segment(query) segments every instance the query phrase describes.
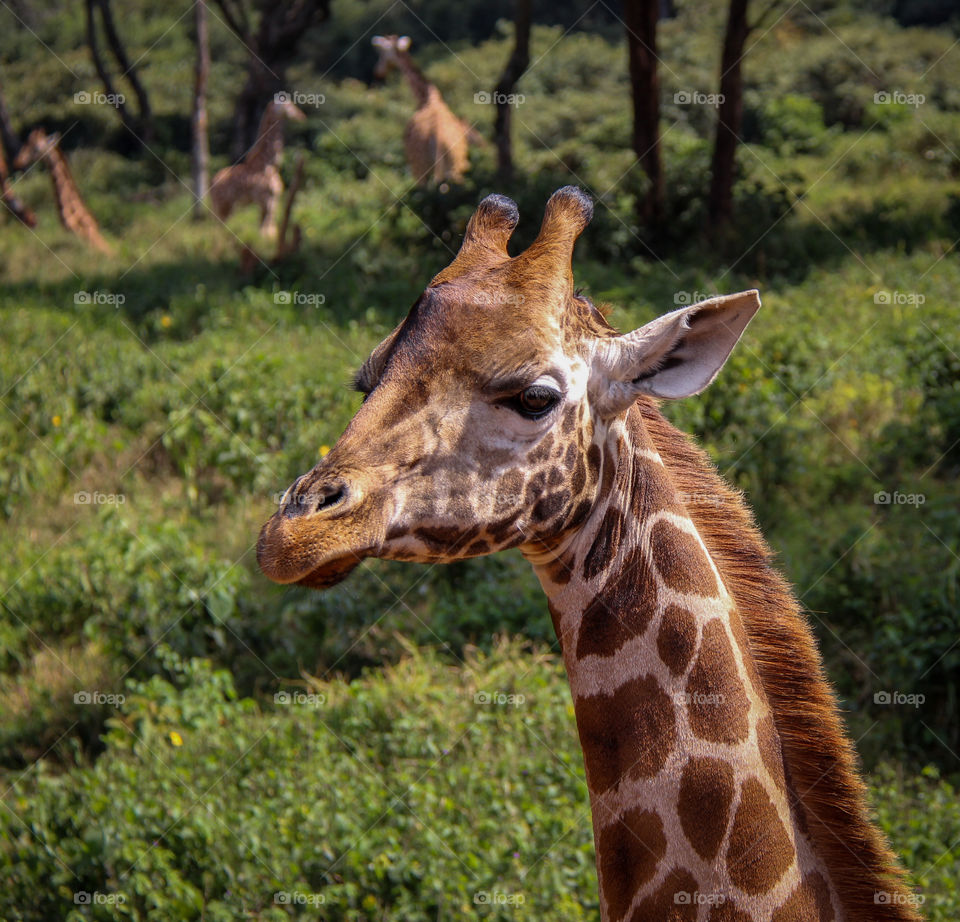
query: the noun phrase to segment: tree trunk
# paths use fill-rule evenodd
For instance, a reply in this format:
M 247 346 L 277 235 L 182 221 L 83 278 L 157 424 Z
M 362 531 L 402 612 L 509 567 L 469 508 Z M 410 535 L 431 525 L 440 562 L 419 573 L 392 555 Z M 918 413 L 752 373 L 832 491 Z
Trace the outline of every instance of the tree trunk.
M 119 67 L 122 77 L 126 77 L 137 97 L 140 131 L 143 142 L 147 144 L 152 142 L 154 132 L 153 117 L 147 93 L 139 78 L 134 64 L 130 63 L 116 29 L 109 0 L 97 0 L 101 13 L 107 42 Z
M 0 143 L 0 202 L 22 223 L 31 228 L 36 226 L 36 216 L 13 192 L 9 185 L 9 175 L 4 150 L 5 144 Z
M 495 96 L 496 112 L 494 130 L 499 176 L 505 180 L 512 180 L 514 169 L 511 138 L 512 107 L 509 99 L 529 63 L 529 48 L 531 25 L 531 0 L 515 0 L 514 21 L 514 46 L 510 57 L 496 87 Z
M 207 104 L 207 87 L 210 63 L 207 10 L 205 0 L 197 0 L 195 8 L 196 52 L 194 105 L 192 123 L 192 163 L 195 200 L 193 210 L 193 216 L 196 220 L 202 216 L 209 183 L 209 150 Z
M 124 126 L 142 145 L 150 144 L 153 138 L 153 119 L 148 97 L 134 67 L 129 61 L 114 24 L 109 0 L 85 0 L 87 40 L 94 66 L 104 88 L 104 93 L 117 99 L 114 106 Z M 114 83 L 101 53 L 97 32 L 96 13 L 99 9 L 108 45 L 121 71 L 121 77 L 126 77 L 133 89 L 138 101 L 139 116 L 135 121 L 124 101 L 120 101 L 121 94 Z
M 286 70 L 304 33 L 312 26 L 326 21 L 330 14 L 330 0 L 273 0 L 255 5 L 262 12 L 255 30 L 243 0 L 216 0 L 225 22 L 249 51 L 247 78 L 237 99 L 232 124 L 231 154 L 234 160 L 240 160 L 256 141 L 259 122 L 264 109 L 274 94 L 284 89 Z
M 0 148 L 4 149 L 8 159 L 12 161 L 18 153 L 21 146 L 21 141 L 13 125 L 6 103 L 1 80 L 0 83 Z
M 662 166 L 659 129 L 659 89 L 656 36 L 659 13 L 659 0 L 624 0 L 624 17 L 626 29 L 629 61 L 629 71 L 633 100 L 633 149 L 650 182 L 646 196 L 638 204 L 638 216 L 642 224 L 650 228 L 656 227 L 663 219 L 665 207 L 665 183 Z
M 708 204 L 708 219 L 710 231 L 715 234 L 731 221 L 733 213 L 733 190 L 736 166 L 736 152 L 742 128 L 743 110 L 743 90 L 742 61 L 745 45 L 751 30 L 747 20 L 748 0 L 730 0 L 728 18 L 722 54 L 720 83 L 719 87 L 720 101 L 711 170 L 711 182 Z

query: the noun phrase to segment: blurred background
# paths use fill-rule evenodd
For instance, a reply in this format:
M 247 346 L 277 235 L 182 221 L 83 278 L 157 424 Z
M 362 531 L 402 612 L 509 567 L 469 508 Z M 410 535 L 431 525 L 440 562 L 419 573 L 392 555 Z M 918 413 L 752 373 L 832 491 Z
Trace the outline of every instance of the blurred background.
M 453 254 L 478 199 L 496 190 L 519 202 L 518 249 L 533 239 L 550 192 L 574 182 L 596 197 L 596 214 L 575 255 L 576 280 L 622 330 L 709 295 L 757 286 L 766 305 L 710 391 L 664 410 L 705 445 L 723 474 L 744 491 L 810 617 L 864 765 L 878 818 L 907 866 L 929 919 L 954 920 L 960 912 L 960 756 L 960 333 L 955 298 L 960 286 L 960 17 L 948 0 L 729 0 L 583 3 L 512 0 L 214 0 L 160 4 L 140 0 L 3 0 L 0 20 L 0 518 L 0 917 L 5 919 L 276 920 L 599 919 L 589 808 L 570 701 L 544 597 L 527 564 L 514 552 L 439 568 L 372 561 L 325 594 L 270 585 L 257 571 L 253 545 L 280 492 L 328 450 L 360 404 L 349 377 Z M 457 175 L 414 175 L 403 145 L 418 80 L 431 82 L 468 133 L 469 166 Z M 221 169 L 238 163 L 262 178 L 275 168 L 283 182 L 272 235 L 254 205 L 238 205 L 221 221 L 201 197 Z M 262 115 L 279 98 L 299 108 L 269 134 L 286 142 L 282 160 L 264 154 Z M 374 35 L 409 37 L 403 65 L 378 77 Z

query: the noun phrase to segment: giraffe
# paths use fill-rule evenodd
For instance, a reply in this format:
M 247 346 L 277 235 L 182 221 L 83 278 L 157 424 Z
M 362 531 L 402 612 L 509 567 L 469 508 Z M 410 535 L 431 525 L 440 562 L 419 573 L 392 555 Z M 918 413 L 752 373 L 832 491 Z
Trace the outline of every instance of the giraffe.
M 284 151 L 283 120 L 304 121 L 306 117 L 285 93 L 278 93 L 267 107 L 259 125 L 257 141 L 240 162 L 224 168 L 216 173 L 210 186 L 210 199 L 213 212 L 219 220 L 225 221 L 236 207 L 254 203 L 261 208 L 261 235 L 271 239 L 277 236 L 276 212 L 285 187 L 278 168 Z
M 49 135 L 41 128 L 35 128 L 30 134 L 14 160 L 14 168 L 23 169 L 40 160 L 47 166 L 52 181 L 60 221 L 65 228 L 102 252 L 109 254 L 113 251 L 101 234 L 97 222 L 85 204 L 71 173 L 66 157 L 60 148 L 61 135 L 57 132 Z
M 373 36 L 372 43 L 380 55 L 374 73 L 377 79 L 384 80 L 392 69 L 399 68 L 406 78 L 417 103 L 417 108 L 407 125 L 404 134 L 404 147 L 408 163 L 417 185 L 425 185 L 431 180 L 441 184 L 447 181 L 461 183 L 468 166 L 468 140 L 479 141 L 479 135 L 464 121 L 455 116 L 443 99 L 437 87 L 426 78 L 409 54 L 411 39 L 407 36 Z
M 592 200 L 573 186 L 551 196 L 538 236 L 527 250 L 511 258 L 506 245 L 519 217 L 513 201 L 493 194 L 479 203 L 454 262 L 434 277 L 402 323 L 372 352 L 355 377 L 365 401 L 329 454 L 290 486 L 258 539 L 258 565 L 274 581 L 325 589 L 343 579 L 366 557 L 441 563 L 517 547 L 531 563 L 545 592 L 571 687 L 593 818 L 601 913 L 604 922 L 908 922 L 919 918 L 895 857 L 869 817 L 865 791 L 808 623 L 780 575 L 741 495 L 726 485 L 703 452 L 661 416 L 658 401 L 694 396 L 713 381 L 761 303 L 755 290 L 715 298 L 668 313 L 629 333 L 618 335 L 600 308 L 573 290 L 573 246 L 592 216 Z

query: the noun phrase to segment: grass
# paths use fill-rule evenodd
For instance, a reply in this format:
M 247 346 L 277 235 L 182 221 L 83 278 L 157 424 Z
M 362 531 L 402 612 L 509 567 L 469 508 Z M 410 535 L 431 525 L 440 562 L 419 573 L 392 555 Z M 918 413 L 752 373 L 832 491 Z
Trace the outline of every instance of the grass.
M 630 153 L 624 50 L 606 37 L 538 26 L 514 124 L 519 178 L 510 186 L 495 179 L 492 145 L 475 150 L 468 184 L 445 191 L 411 189 L 402 158 L 402 125 L 413 104 L 400 80 L 373 90 L 357 80 L 363 55 L 351 51 L 336 79 L 320 73 L 308 53 L 290 70 L 291 86 L 327 97 L 288 138 L 306 157 L 306 182 L 296 210 L 304 247 L 284 263 L 241 270 L 241 246 L 263 249 L 252 210 L 238 212 L 227 225 L 191 218 L 185 133 L 187 35 L 136 9 L 128 24 L 147 50 L 162 132 L 155 151 L 132 156 L 112 114 L 69 102 L 89 74 L 78 15 L 47 10 L 38 32 L 81 77 L 77 84 L 15 30 L 0 37 L 8 102 L 22 118 L 62 129 L 75 174 L 115 253 L 94 256 L 56 223 L 48 177 L 37 167 L 16 185 L 41 219 L 35 234 L 0 215 L 0 774 L 0 914 L 5 918 L 402 918 L 513 917 L 596 919 L 592 842 L 573 720 L 542 593 L 519 554 L 432 568 L 372 561 L 327 594 L 269 586 L 256 569 L 251 548 L 275 496 L 334 443 L 361 400 L 346 387 L 352 372 L 451 257 L 473 206 L 490 190 L 513 194 L 521 209 L 517 248 L 533 239 L 547 195 L 565 182 L 584 183 L 597 197 L 596 217 L 576 249 L 576 280 L 626 330 L 701 294 L 759 286 L 765 306 L 715 385 L 701 397 L 666 408 L 680 427 L 695 434 L 747 497 L 811 617 L 867 771 L 878 815 L 937 921 L 956 918 L 958 713 L 960 533 L 955 484 L 960 465 L 960 342 L 952 299 L 960 283 L 954 243 L 960 231 L 960 86 L 948 32 L 898 28 L 865 14 L 787 17 L 760 38 L 748 57 L 745 131 L 735 225 L 728 240 L 707 246 L 701 232 L 713 112 L 673 102 L 679 90 L 713 91 L 721 7 L 663 23 L 664 145 L 672 221 L 662 239 L 641 241 L 632 208 L 644 185 Z M 496 77 L 509 48 L 502 35 L 480 45 L 426 46 L 421 59 L 455 110 L 483 127 L 492 116 L 473 96 Z M 230 94 L 243 62 L 230 38 L 215 26 L 214 167 L 224 164 Z M 915 93 L 920 73 L 929 102 L 917 108 L 874 103 L 878 83 Z M 521 708 L 480 708 L 472 696 L 485 688 L 526 697 Z M 323 705 L 291 708 L 273 698 L 280 690 L 323 696 Z M 123 894 L 127 903 L 74 903 L 79 892 Z M 884 704 L 883 693 L 924 696 L 918 708 Z M 876 501 L 883 494 L 923 497 L 921 504 Z

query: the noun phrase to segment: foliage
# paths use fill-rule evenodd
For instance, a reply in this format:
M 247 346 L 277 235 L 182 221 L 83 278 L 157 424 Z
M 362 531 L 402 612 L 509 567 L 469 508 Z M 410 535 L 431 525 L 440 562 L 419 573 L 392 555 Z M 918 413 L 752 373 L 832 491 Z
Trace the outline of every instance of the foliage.
M 68 785 L 38 767 L 14 783 L 0 817 L 0 911 L 7 920 L 163 919 L 306 918 L 337 920 L 462 918 L 572 920 L 599 919 L 593 879 L 594 858 L 583 769 L 563 668 L 555 658 L 502 642 L 489 655 L 470 650 L 457 668 L 431 652 L 412 652 L 398 664 L 351 683 L 312 680 L 278 692 L 270 705 L 236 697 L 228 672 L 163 653 L 173 680 L 132 681 L 106 736 L 106 750 L 94 765 L 76 771 Z M 955 791 L 932 770 L 905 779 L 883 766 L 872 789 L 880 820 L 920 883 L 934 922 L 956 917 L 955 882 L 960 866 Z M 75 903 L 77 893 L 91 893 L 90 903 Z

